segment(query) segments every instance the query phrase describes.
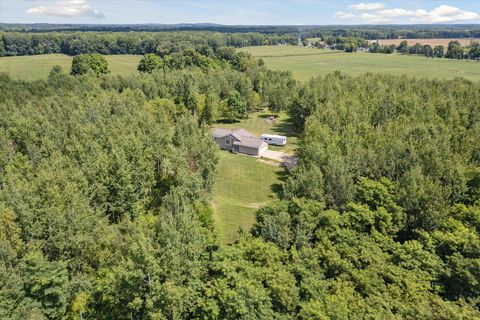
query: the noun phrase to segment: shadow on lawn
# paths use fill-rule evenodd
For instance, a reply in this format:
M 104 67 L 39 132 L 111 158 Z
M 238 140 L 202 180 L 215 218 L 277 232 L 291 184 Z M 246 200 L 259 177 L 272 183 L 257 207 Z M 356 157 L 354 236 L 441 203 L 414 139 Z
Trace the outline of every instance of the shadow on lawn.
M 282 170 L 280 170 L 275 173 L 278 177 L 279 182 L 277 183 L 272 184 L 271 187 L 272 192 L 274 192 L 278 198 L 282 198 L 283 184 L 284 183 L 286 182 L 289 175 L 289 173 L 287 169 L 285 168 Z
M 282 121 L 275 122 L 273 129 L 278 132 L 282 135 L 293 137 L 298 137 L 298 133 L 295 132 L 292 121 L 289 118 Z
M 267 119 L 265 118 L 273 117 L 277 118 L 279 116 L 277 115 L 265 113 L 262 114 L 258 115 L 258 118 Z
M 220 119 L 216 121 L 216 123 L 221 124 L 227 124 L 240 123 L 240 121 L 239 120 L 225 119 Z

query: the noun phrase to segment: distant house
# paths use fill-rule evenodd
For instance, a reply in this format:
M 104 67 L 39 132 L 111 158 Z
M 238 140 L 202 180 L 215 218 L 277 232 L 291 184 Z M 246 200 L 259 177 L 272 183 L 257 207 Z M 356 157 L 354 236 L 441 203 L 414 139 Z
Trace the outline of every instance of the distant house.
M 235 153 L 241 153 L 256 156 L 261 156 L 268 148 L 268 144 L 262 140 L 254 136 L 245 130 L 244 129 L 240 129 L 233 131 L 228 130 L 219 128 L 213 128 L 213 136 L 215 140 L 220 147 L 222 149 L 231 151 Z

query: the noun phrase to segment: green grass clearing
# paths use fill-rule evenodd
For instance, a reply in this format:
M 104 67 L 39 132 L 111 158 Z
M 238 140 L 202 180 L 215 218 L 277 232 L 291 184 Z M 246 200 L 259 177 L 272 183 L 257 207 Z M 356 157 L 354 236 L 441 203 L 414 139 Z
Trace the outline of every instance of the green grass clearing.
M 214 191 L 213 203 L 215 208 L 215 220 L 222 243 L 230 243 L 235 241 L 238 237 L 238 231 L 242 228 L 249 231 L 255 220 L 254 212 L 262 206 L 276 198 L 274 189 L 279 187 L 280 177 L 283 172 L 283 168 L 263 163 L 259 159 L 252 157 L 238 154 L 234 154 L 227 151 L 220 151 L 220 158 L 217 167 L 217 173 Z
M 71 64 L 73 57 L 62 54 L 50 54 L 46 55 L 23 56 L 13 57 L 0 57 L 0 73 L 6 73 L 11 77 L 15 79 L 26 80 L 31 80 L 46 79 L 48 76 L 53 66 L 59 65 L 63 68 L 64 72 L 70 72 Z M 109 68 L 112 74 L 119 74 L 123 75 L 135 73 L 137 72 L 137 65 L 141 58 L 139 55 L 105 55 L 106 58 L 109 63 Z
M 327 74 L 337 70 L 347 74 L 358 75 L 367 72 L 374 72 L 422 77 L 445 79 L 452 79 L 456 77 L 463 77 L 470 80 L 480 80 L 480 61 L 474 61 L 443 59 L 436 59 L 419 56 L 407 56 L 395 54 L 347 53 L 340 51 L 292 46 L 263 46 L 261 47 L 247 47 L 238 50 L 249 52 L 255 56 L 263 59 L 268 67 L 274 69 L 291 71 L 297 80 L 305 81 L 315 76 Z
M 272 124 L 265 121 L 272 114 L 266 111 L 263 112 L 255 112 L 249 115 L 249 117 L 238 122 L 228 123 L 218 123 L 214 125 L 214 127 L 223 128 L 232 130 L 242 128 L 246 130 L 254 135 L 259 136 L 264 133 L 288 136 L 287 137 L 287 143 L 284 147 L 273 146 L 269 146 L 269 149 L 277 151 L 282 151 L 286 153 L 294 153 L 297 146 L 298 140 L 297 135 L 293 133 L 289 122 L 289 118 L 286 112 L 282 112 L 277 115 L 275 115 L 276 119 Z
M 279 164 L 271 161 L 268 165 L 265 160 L 239 154 L 235 154 L 225 151 L 220 151 L 220 159 L 217 168 L 217 173 L 213 196 L 215 211 L 215 219 L 222 242 L 230 243 L 238 239 L 238 230 L 242 228 L 248 230 L 253 224 L 255 220 L 255 211 L 276 197 L 275 191 L 280 187 L 280 180 L 284 170 Z M 269 146 L 269 149 L 293 153 L 297 145 L 298 139 L 292 132 L 287 114 L 283 112 L 276 116 L 275 122 L 270 124 L 264 120 L 272 114 L 266 112 L 257 112 L 250 115 L 248 119 L 233 123 L 218 123 L 213 126 L 229 129 L 243 128 L 256 136 L 266 133 L 287 135 L 287 146 L 281 147 Z

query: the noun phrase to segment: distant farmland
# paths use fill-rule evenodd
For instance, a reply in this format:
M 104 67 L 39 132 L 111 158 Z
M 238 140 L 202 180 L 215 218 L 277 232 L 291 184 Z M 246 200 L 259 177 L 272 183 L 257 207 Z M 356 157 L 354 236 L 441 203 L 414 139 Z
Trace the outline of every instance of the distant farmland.
M 338 70 L 347 74 L 358 75 L 368 72 L 442 79 L 452 79 L 456 77 L 463 77 L 470 80 L 480 81 L 480 61 L 457 60 L 441 58 L 429 58 L 422 56 L 415 56 L 396 54 L 349 53 L 334 50 L 309 48 L 296 46 L 263 46 L 261 47 L 250 47 L 239 49 L 241 51 L 246 51 L 257 57 L 262 58 L 268 67 L 274 69 L 291 71 L 297 80 L 306 81 L 312 77 L 327 74 Z
M 389 45 L 393 44 L 398 46 L 402 41 L 407 41 L 408 45 L 414 45 L 418 43 L 425 45 L 427 44 L 431 46 L 442 45 L 445 47 L 447 47 L 450 41 L 457 41 L 463 46 L 469 46 L 472 41 L 476 41 L 480 42 L 480 38 L 457 38 L 453 39 L 378 39 L 379 44 L 384 45 Z M 369 44 L 378 40 L 368 40 Z
M 59 65 L 63 68 L 64 72 L 70 72 L 72 57 L 62 54 L 50 54 L 46 55 L 23 56 L 9 57 L 0 57 L 0 73 L 6 73 L 11 77 L 15 79 L 28 80 L 46 79 L 53 66 Z M 109 63 L 109 68 L 112 74 L 129 74 L 137 72 L 137 65 L 142 56 L 134 55 L 105 55 L 106 58 Z

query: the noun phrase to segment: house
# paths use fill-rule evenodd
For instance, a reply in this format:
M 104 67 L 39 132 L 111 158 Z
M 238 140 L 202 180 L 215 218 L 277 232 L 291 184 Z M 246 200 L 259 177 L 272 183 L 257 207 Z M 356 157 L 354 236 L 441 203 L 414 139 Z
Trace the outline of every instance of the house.
M 231 151 L 235 153 L 239 153 L 251 155 L 256 156 L 261 156 L 268 148 L 268 144 L 262 140 L 254 136 L 245 130 L 244 129 L 240 129 L 232 131 L 224 129 L 218 128 L 213 128 L 213 136 L 215 140 L 220 147 L 222 149 Z

